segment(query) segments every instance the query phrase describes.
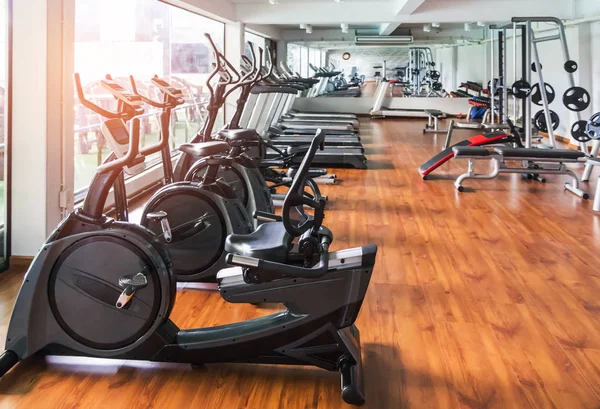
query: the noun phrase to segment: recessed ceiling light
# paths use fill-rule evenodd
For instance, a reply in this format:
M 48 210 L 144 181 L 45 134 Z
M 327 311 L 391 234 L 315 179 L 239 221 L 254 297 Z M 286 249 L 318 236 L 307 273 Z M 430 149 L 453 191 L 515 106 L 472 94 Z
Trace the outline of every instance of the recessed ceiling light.
M 348 33 L 349 27 L 349 25 L 345 23 L 342 23 L 341 25 L 341 29 L 342 33 Z
M 427 24 L 426 23 L 423 27 L 423 31 L 426 32 L 430 32 L 431 30 L 431 25 Z
M 430 24 L 432 25 L 431 26 L 435 28 L 440 28 L 441 24 L 440 26 L 440 23 L 434 22 Z
M 486 23 L 482 21 L 478 21 L 477 24 L 477 26 L 481 27 L 485 27 Z
M 277 0 L 269 0 L 269 3 L 273 5 L 278 4 L 279 4 L 279 1 Z
M 465 23 L 464 26 L 464 31 L 468 32 L 471 31 L 471 24 L 469 23 Z
M 334 2 L 339 3 L 345 3 L 345 0 L 334 0 Z

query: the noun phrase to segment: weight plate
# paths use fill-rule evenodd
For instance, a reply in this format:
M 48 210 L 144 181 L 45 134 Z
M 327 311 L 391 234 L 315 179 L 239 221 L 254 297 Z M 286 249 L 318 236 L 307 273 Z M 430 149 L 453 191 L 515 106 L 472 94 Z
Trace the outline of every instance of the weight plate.
M 548 132 L 548 126 L 544 110 L 539 110 L 535 115 L 533 119 L 534 125 L 539 131 L 544 133 Z M 552 123 L 552 129 L 555 130 L 557 129 L 560 123 L 560 119 L 558 115 L 555 111 L 550 110 L 549 112 Z
M 586 125 L 585 132 L 588 137 L 595 140 L 600 139 L 600 112 L 595 114 L 594 114 L 587 123 Z
M 574 123 L 571 129 L 571 134 L 574 139 L 579 142 L 588 142 L 592 139 L 586 134 L 585 130 L 586 132 L 587 121 L 583 120 L 581 120 Z
M 435 91 L 441 91 L 442 89 L 442 84 L 439 82 L 434 82 L 432 85 L 432 89 Z
M 531 64 L 531 70 L 535 72 L 537 72 L 537 67 L 535 62 Z M 543 65 L 539 63 L 540 69 L 543 69 Z
M 513 95 L 518 99 L 523 99 L 527 98 L 530 94 L 532 90 L 531 86 L 527 81 L 523 80 L 518 80 L 511 87 Z
M 543 96 L 538 82 L 532 88 L 531 94 L 531 98 L 533 103 L 539 106 L 543 106 Z M 553 102 L 556 96 L 554 88 L 548 83 L 544 83 L 546 91 L 547 103 L 550 104 Z
M 590 104 L 590 95 L 587 90 L 581 87 L 575 86 L 566 90 L 563 96 L 563 104 L 570 110 L 575 112 L 579 112 L 587 109 Z
M 440 72 L 433 70 L 435 71 L 430 71 L 430 78 L 435 81 L 439 80 L 441 76 Z
M 578 68 L 578 64 L 574 61 L 573 60 L 569 60 L 565 62 L 564 67 L 565 71 L 572 73 L 576 72 Z

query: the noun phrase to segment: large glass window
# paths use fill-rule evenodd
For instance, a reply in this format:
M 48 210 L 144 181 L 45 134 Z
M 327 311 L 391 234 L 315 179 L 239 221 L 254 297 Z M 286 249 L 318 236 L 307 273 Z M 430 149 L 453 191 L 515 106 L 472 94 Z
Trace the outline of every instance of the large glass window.
M 185 92 L 186 102 L 173 115 L 171 127 L 172 146 L 175 147 L 193 137 L 201 126 L 206 112 L 204 108 L 207 98 L 205 83 L 212 69 L 213 55 L 203 33 L 209 33 L 219 48 L 224 48 L 224 24 L 154 0 L 76 0 L 75 51 L 75 64 L 74 71 L 80 74 L 85 91 L 95 101 L 110 109 L 116 108 L 116 101 L 99 87 L 99 81 L 108 73 L 128 87 L 128 76 L 132 74 L 140 85 L 141 92 L 147 92 L 151 98 L 158 98 L 149 83 L 151 76 L 158 75 Z M 103 119 L 80 105 L 76 99 L 75 114 L 75 185 L 76 199 L 86 189 L 97 167 L 109 151 L 101 136 L 100 125 Z M 157 112 L 146 107 L 141 136 L 142 143 L 149 144 L 157 140 L 159 128 Z M 224 119 L 222 112 L 215 128 L 221 127 Z
M 287 53 L 287 64 L 290 69 L 293 73 L 300 73 L 301 62 L 300 51 L 300 46 L 293 44 L 288 44 Z
M 321 57 L 321 53 L 319 49 L 311 48 L 309 48 L 309 63 L 313 65 L 314 67 L 318 68 L 322 67 Z M 313 73 L 313 70 L 309 72 Z
M 250 41 L 254 46 L 255 51 L 258 57 L 258 51 L 259 47 L 263 49 L 263 63 L 265 62 L 266 54 L 265 56 L 266 48 L 266 40 L 264 37 L 254 34 L 250 32 L 246 31 L 245 34 L 245 41 L 246 43 L 245 48 L 245 52 L 246 56 L 250 57 L 251 55 L 247 42 Z
M 300 71 L 301 77 L 306 78 L 310 75 L 315 74 L 311 71 L 309 71 L 308 62 L 308 48 L 306 47 L 300 47 L 300 61 L 301 59 Z

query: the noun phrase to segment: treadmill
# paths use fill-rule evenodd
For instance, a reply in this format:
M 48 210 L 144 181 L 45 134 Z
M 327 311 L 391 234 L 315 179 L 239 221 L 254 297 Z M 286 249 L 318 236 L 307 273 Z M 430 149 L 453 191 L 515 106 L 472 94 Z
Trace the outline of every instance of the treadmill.
M 303 135 L 294 134 L 288 135 L 281 131 L 281 128 L 273 126 L 278 110 L 276 105 L 280 101 L 277 97 L 283 94 L 296 95 L 296 90 L 293 88 L 269 85 L 253 86 L 240 120 L 240 127 L 248 129 L 256 129 L 261 136 L 268 136 L 269 141 L 275 145 L 286 146 L 302 146 L 309 145 L 313 138 L 316 130 L 310 131 Z M 325 145 L 329 147 L 337 146 L 344 147 L 352 146 L 361 147 L 360 137 L 355 134 L 330 134 L 326 131 Z

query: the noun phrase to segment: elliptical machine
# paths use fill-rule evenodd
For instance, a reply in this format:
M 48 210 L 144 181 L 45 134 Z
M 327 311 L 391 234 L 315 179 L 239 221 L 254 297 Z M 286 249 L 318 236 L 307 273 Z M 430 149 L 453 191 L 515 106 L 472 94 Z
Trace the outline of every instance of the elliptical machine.
M 325 135 L 318 132 L 285 200 L 282 221 L 264 224 L 251 235 L 232 235 L 227 238 L 228 262 L 241 267 L 223 270 L 218 276 L 220 295 L 231 303 L 282 302 L 288 309 L 265 317 L 216 327 L 181 330 L 169 319 L 176 296 L 176 286 L 165 241 L 171 234 L 165 212 L 151 216 L 162 223 L 164 230 L 159 236 L 139 225 L 115 221 L 101 214 L 110 188 L 124 167 L 132 165 L 138 155 L 143 156 L 161 150 L 160 144 L 138 151 L 140 121 L 133 117 L 129 134 L 122 120 L 119 133 L 129 141 L 127 155 L 106 162 L 98 168 L 82 209 L 77 209 L 60 223 L 38 254 L 26 274 L 15 305 L 8 330 L 5 352 L 0 357 L 0 377 L 19 362 L 37 354 L 71 355 L 104 358 L 190 363 L 197 365 L 212 362 L 231 362 L 310 365 L 341 373 L 343 400 L 350 404 L 360 405 L 365 402 L 359 331 L 354 324 L 371 278 L 377 248 L 373 245 L 328 253 L 333 234 L 321 225 L 325 201 L 308 201 L 302 194 L 310 162 Z M 140 111 L 135 110 L 129 113 L 115 113 L 114 118 L 123 119 Z M 314 208 L 315 218 L 310 218 L 304 212 L 304 205 Z M 293 252 L 292 240 L 299 239 L 301 253 Z
M 173 271 L 178 281 L 213 282 L 218 271 L 226 266 L 224 243 L 229 234 L 244 234 L 254 230 L 250 217 L 230 186 L 217 178 L 219 167 L 233 162 L 231 158 L 216 156 L 229 149 L 227 142 L 215 141 L 188 145 L 179 148 L 203 157 L 208 169 L 202 180 L 171 183 L 158 190 L 147 203 L 143 211 L 141 224 L 157 234 L 162 231 L 163 219 L 155 215 L 170 212 L 171 231 L 169 240 L 163 240 L 173 259 Z M 79 75 L 75 73 L 75 83 L 79 99 L 84 106 L 108 119 L 102 126 L 102 132 L 113 152 L 106 161 L 126 159 L 135 148 L 131 145 L 124 122 L 132 118 L 132 123 L 140 123 L 134 116 L 142 114 L 144 101 L 164 110 L 160 117 L 161 130 L 160 135 L 161 144 L 156 145 L 156 151 L 163 152 L 163 164 L 167 181 L 171 176 L 171 161 L 169 151 L 169 120 L 171 108 L 177 105 L 181 92 L 174 88 L 165 90 L 163 104 L 130 93 L 110 78 L 101 81 L 101 85 L 105 88 L 119 101 L 117 112 L 110 112 L 87 100 L 83 92 Z M 127 221 L 127 205 L 123 173 L 118 172 L 114 175 L 116 212 L 118 221 Z M 87 202 L 100 202 L 104 184 L 91 182 Z M 136 156 L 134 161 L 127 162 L 123 168 L 138 166 L 143 163 L 146 155 L 142 153 Z M 152 82 L 160 84 L 161 80 L 155 77 Z
M 241 130 L 237 132 L 228 133 L 223 139 L 228 145 L 228 161 L 220 164 L 215 175 L 231 185 L 251 216 L 256 213 L 273 213 L 273 204 L 269 189 L 259 169 L 251 158 L 245 155 L 243 147 L 250 144 L 258 145 L 259 141 L 256 132 L 248 130 Z M 215 68 L 208 78 L 206 84 L 210 94 L 210 99 L 207 107 L 208 115 L 202 128 L 190 143 L 181 145 L 179 149 L 182 152 L 177 162 L 174 172 L 174 180 L 179 181 L 201 180 L 208 170 L 207 164 L 201 154 L 193 148 L 202 142 L 214 141 L 212 131 L 218 116 L 218 112 L 225 101 L 228 86 L 242 82 L 242 78 L 237 71 L 218 49 L 209 34 L 205 33 L 216 59 Z M 218 76 L 216 87 L 211 86 L 211 81 Z M 257 218 L 254 224 L 256 228 L 262 221 Z

